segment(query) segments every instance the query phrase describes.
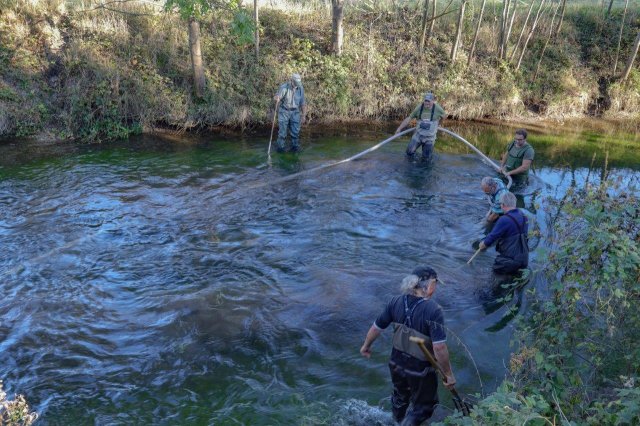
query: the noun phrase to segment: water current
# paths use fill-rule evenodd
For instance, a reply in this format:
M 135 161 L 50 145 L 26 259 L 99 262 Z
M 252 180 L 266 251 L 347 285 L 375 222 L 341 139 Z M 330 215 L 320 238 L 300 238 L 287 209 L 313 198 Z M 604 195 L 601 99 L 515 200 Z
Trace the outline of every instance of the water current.
M 488 203 L 478 184 L 483 176 L 494 173 L 463 145 L 443 135 L 437 143 L 437 160 L 430 166 L 406 160 L 403 154 L 408 137 L 393 142 L 359 160 L 275 184 L 279 178 L 350 156 L 388 137 L 392 128 L 305 130 L 302 154 L 273 155 L 272 165 L 266 164 L 266 136 L 145 136 L 118 143 L 90 145 L 5 142 L 0 147 L 0 375 L 9 394 L 23 393 L 41 416 L 40 424 L 214 424 L 219 425 L 390 424 L 388 359 L 391 332 L 375 343 L 370 361 L 358 354 L 366 331 L 407 274 L 417 265 L 433 265 L 444 281 L 434 297 L 444 309 L 453 366 L 461 392 L 486 395 L 502 381 L 508 365 L 513 321 L 509 321 L 511 308 L 526 312 L 526 290 L 504 305 L 495 301 L 502 297 L 491 273 L 494 250 L 481 254 L 468 266 L 473 242 L 481 237 Z M 636 134 L 608 135 L 575 131 L 568 135 L 533 132 L 529 139 L 536 149 L 536 169 L 530 188 L 519 199 L 543 236 L 546 228 L 545 197 L 558 197 L 575 182 L 600 178 L 606 150 L 611 174 L 630 180 L 640 165 Z M 451 128 L 476 144 L 495 159 L 512 136 L 513 128 L 455 124 Z M 441 390 L 440 418 L 452 409 L 451 399 Z M 540 254 L 532 253 L 532 269 L 540 268 Z M 539 273 L 524 289 L 542 285 Z M 541 246 L 540 238 L 532 237 L 532 245 Z

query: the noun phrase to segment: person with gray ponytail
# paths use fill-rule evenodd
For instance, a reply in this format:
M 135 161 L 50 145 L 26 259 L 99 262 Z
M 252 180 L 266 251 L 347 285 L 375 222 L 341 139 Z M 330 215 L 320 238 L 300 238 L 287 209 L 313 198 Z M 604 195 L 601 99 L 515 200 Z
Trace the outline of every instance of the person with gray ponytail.
M 444 386 L 451 390 L 456 382 L 450 364 L 442 308 L 431 298 L 435 291 L 438 281 L 436 271 L 429 267 L 417 267 L 412 274 L 404 278 L 400 287 L 402 294 L 393 298 L 371 326 L 359 352 L 366 358 L 371 357 L 371 345 L 389 325 L 393 324 L 394 331 L 393 344 L 389 365 L 393 387 L 391 400 L 394 419 L 402 425 L 418 425 L 430 418 L 438 401 L 437 389 L 438 381 L 435 368 L 429 362 L 419 346 L 411 341 L 411 336 L 423 339 L 445 375 Z

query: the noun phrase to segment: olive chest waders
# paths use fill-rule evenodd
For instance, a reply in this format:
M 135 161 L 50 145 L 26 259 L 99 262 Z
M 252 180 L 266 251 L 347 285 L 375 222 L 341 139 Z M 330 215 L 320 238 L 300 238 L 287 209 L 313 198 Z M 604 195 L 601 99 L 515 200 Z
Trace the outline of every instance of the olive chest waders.
M 418 147 L 422 146 L 422 158 L 427 160 L 431 159 L 436 138 L 439 121 L 433 119 L 436 105 L 434 102 L 431 108 L 430 117 L 428 120 L 422 118 L 424 107 L 424 102 L 421 106 L 418 116 L 418 124 L 415 132 L 407 148 L 406 153 L 409 156 L 413 156 L 418 148 Z

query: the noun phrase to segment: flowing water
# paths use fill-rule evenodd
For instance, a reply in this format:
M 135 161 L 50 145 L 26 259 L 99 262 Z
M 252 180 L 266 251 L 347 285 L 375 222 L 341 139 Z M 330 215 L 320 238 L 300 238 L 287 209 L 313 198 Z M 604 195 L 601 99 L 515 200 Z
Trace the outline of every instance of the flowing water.
M 142 137 L 125 142 L 93 146 L 4 143 L 0 149 L 0 375 L 9 394 L 23 393 L 41 416 L 41 424 L 390 424 L 387 359 L 390 348 L 390 331 L 375 343 L 370 361 L 358 355 L 364 335 L 389 298 L 396 294 L 401 279 L 417 265 L 433 265 L 444 281 L 434 297 L 444 308 L 453 366 L 461 392 L 483 394 L 495 389 L 507 371 L 513 323 L 509 308 L 526 311 L 526 293 L 505 305 L 495 302 L 501 295 L 490 270 L 495 252 L 481 253 L 470 266 L 465 262 L 473 253 L 472 243 L 483 235 L 483 218 L 489 207 L 478 182 L 493 171 L 460 143 L 442 135 L 437 143 L 437 161 L 430 166 L 407 161 L 402 154 L 408 138 L 393 142 L 359 160 L 278 183 L 279 178 L 355 154 L 388 137 L 391 128 L 305 133 L 301 155 L 274 155 L 271 166 L 266 163 L 266 137 L 193 136 L 181 138 Z M 601 134 L 576 130 L 563 134 L 533 133 L 529 139 L 536 149 L 536 176 L 521 201 L 540 232 L 545 233 L 544 197 L 560 197 L 571 184 L 600 180 L 606 150 L 612 175 L 631 181 L 640 163 L 637 134 Z M 497 159 L 514 129 L 458 124 L 451 127 Z M 441 391 L 440 418 L 451 410 L 451 399 Z M 532 268 L 540 267 L 541 255 L 532 254 Z M 529 287 L 543 283 L 536 273 Z

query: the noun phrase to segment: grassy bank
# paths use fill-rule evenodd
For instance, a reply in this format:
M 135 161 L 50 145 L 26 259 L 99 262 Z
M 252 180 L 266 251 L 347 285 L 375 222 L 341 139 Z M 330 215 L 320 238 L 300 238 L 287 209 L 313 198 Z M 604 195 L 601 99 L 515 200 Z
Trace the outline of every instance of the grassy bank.
M 52 139 L 72 137 L 87 141 L 120 138 L 158 125 L 186 129 L 221 125 L 242 127 L 268 124 L 271 98 L 277 87 L 294 70 L 302 73 L 309 103 L 311 121 L 385 120 L 403 118 L 426 90 L 433 89 L 452 116 L 463 119 L 483 118 L 564 117 L 592 114 L 614 117 L 636 117 L 640 110 L 640 73 L 636 68 L 625 84 L 617 83 L 611 74 L 622 10 L 615 7 L 610 18 L 605 20 L 601 9 L 594 4 L 568 5 L 560 36 L 548 46 L 535 81 L 532 77 L 549 31 L 551 8 L 531 41 L 521 68 L 516 72 L 511 64 L 495 59 L 495 16 L 501 11 L 498 3 L 487 4 L 474 61 L 466 66 L 479 5 L 469 3 L 460 54 L 455 64 L 449 60 L 457 16 L 455 12 L 439 18 L 422 56 L 417 50 L 421 5 L 409 2 L 400 7 L 385 3 L 357 2 L 345 9 L 345 53 L 338 58 L 329 54 L 331 24 L 329 11 L 324 6 L 261 8 L 261 53 L 257 60 L 252 45 L 237 36 L 238 10 L 216 9 L 202 20 L 203 56 L 207 71 L 207 89 L 203 100 L 194 100 L 186 23 L 180 17 L 148 3 L 127 2 L 114 4 L 123 14 L 81 2 L 0 0 L 0 137 L 40 135 Z M 637 3 L 632 3 L 627 15 L 618 69 L 622 68 L 639 27 Z M 512 36 L 514 43 L 522 22 L 516 20 Z

